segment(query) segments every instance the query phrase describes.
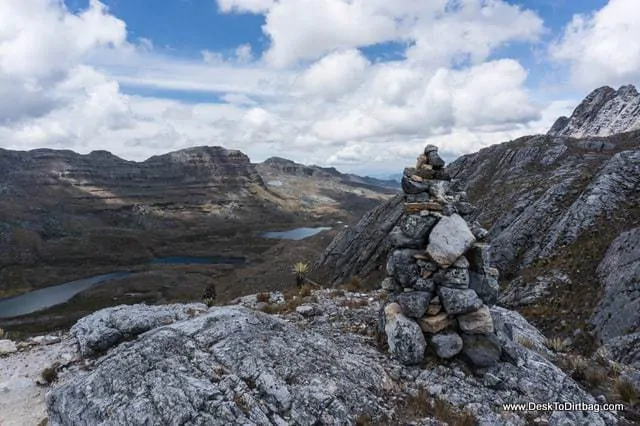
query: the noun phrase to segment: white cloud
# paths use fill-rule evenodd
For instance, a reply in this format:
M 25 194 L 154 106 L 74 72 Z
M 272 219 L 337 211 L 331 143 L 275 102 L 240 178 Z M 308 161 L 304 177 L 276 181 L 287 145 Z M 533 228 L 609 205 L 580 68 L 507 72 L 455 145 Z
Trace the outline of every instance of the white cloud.
M 575 15 L 565 29 L 562 37 L 550 49 L 551 57 L 569 64 L 574 84 L 590 89 L 602 85 L 615 85 L 632 83 L 640 80 L 640 11 L 640 2 L 633 0 L 611 0 L 603 8 L 592 14 Z
M 274 0 L 217 0 L 218 6 L 222 12 L 240 12 L 261 13 L 267 11 L 275 3 Z
M 422 0 L 396 0 L 392 2 L 384 0 L 282 0 L 276 1 L 240 0 L 217 0 L 223 12 L 249 12 L 266 14 L 266 22 L 262 29 L 271 38 L 271 45 L 265 56 L 268 62 L 279 67 L 286 67 L 302 60 L 315 60 L 337 49 L 347 49 L 393 41 L 413 44 L 407 53 L 411 59 L 429 63 L 436 67 L 448 64 L 452 59 L 470 59 L 476 63 L 486 58 L 494 48 L 511 41 L 536 41 L 544 29 L 542 20 L 534 13 L 500 0 L 438 0 L 426 2 Z
M 105 148 L 125 158 L 139 160 L 171 150 L 197 145 L 219 145 L 240 149 L 259 161 L 273 154 L 310 163 L 358 168 L 400 170 L 426 143 L 437 142 L 448 153 L 464 153 L 523 134 L 546 131 L 556 117 L 533 102 L 525 87 L 527 72 L 515 59 L 487 59 L 495 49 L 513 41 L 535 41 L 543 28 L 537 15 L 496 0 L 456 0 L 453 8 L 448 1 L 398 0 L 312 0 L 302 1 L 218 0 L 221 11 L 266 14 L 265 32 L 272 40 L 265 58 L 256 59 L 249 44 L 241 45 L 224 53 L 204 51 L 201 58 L 190 60 L 156 52 L 152 41 L 144 39 L 134 46 L 126 42 L 126 26 L 95 0 L 87 10 L 75 16 L 54 0 L 0 2 L 0 106 L 0 146 L 19 150 L 47 146 L 87 152 Z M 411 44 L 405 59 L 371 63 L 358 48 L 364 45 L 394 40 Z M 216 94 L 222 103 L 190 102 L 162 98 L 162 90 Z M 155 98 L 123 94 L 123 86 L 159 91 Z M 55 62 L 42 47 L 48 42 L 61 61 Z M 16 15 L 21 25 L 6 25 Z M 459 42 L 445 34 L 463 34 Z M 461 55 L 471 61 L 458 62 Z
M 309 67 L 299 78 L 296 85 L 301 88 L 303 92 L 320 97 L 326 100 L 334 100 L 341 96 L 346 95 L 356 88 L 363 80 L 363 74 L 370 65 L 369 61 L 356 49 L 351 49 L 346 51 L 333 53 L 326 56 Z

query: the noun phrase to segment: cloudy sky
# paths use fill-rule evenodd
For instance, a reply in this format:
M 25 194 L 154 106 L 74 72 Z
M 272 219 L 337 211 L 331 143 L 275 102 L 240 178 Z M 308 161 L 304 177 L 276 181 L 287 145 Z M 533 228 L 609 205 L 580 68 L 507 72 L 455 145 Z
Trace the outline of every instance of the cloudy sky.
M 585 95 L 601 85 L 639 84 L 640 78 L 640 1 L 636 0 L 73 0 L 0 0 L 0 148 L 27 150 L 42 147 L 73 150 L 83 153 L 105 148 L 126 159 L 141 160 L 153 155 L 196 145 L 219 145 L 244 151 L 256 162 L 277 154 L 304 163 L 331 166 L 358 173 L 380 175 L 398 172 L 428 143 L 437 144 L 448 159 L 526 134 L 545 132 L 557 116 L 568 114 Z

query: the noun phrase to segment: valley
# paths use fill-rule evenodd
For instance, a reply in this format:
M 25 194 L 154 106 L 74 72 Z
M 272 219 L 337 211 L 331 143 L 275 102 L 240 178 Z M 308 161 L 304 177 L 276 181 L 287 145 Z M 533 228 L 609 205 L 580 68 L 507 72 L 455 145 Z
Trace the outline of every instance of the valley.
M 293 262 L 313 260 L 338 228 L 356 222 L 363 213 L 394 192 L 393 188 L 357 182 L 337 172 L 332 174 L 300 175 L 291 170 L 252 164 L 244 154 L 215 147 L 199 147 L 152 158 L 142 163 L 126 161 L 104 152 L 81 155 L 66 151 L 40 150 L 25 152 L 0 150 L 3 196 L 0 202 L 0 296 L 5 298 L 115 272 L 125 272 L 129 274 L 88 288 L 64 303 L 14 319 L 0 318 L 0 328 L 33 332 L 68 326 L 80 317 L 102 307 L 135 302 L 159 303 L 198 301 L 206 287 L 215 284 L 218 303 L 264 288 L 284 289 L 293 285 L 290 269 Z M 204 263 L 174 264 L 153 260 L 167 257 L 222 257 L 247 259 L 244 264 L 208 264 Z M 277 232 L 298 230 L 293 234 L 281 239 Z M 271 281 L 267 283 L 252 277 L 267 277 Z M 323 227 L 319 235 L 314 235 L 316 227 Z

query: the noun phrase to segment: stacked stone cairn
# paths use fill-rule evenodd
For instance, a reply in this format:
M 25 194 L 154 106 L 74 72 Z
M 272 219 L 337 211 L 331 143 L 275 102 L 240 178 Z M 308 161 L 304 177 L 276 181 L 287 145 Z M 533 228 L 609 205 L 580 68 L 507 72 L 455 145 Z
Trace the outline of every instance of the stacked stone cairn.
M 440 358 L 447 359 L 459 356 L 475 367 L 489 367 L 499 360 L 502 348 L 494 330 L 493 320 L 488 307 L 496 303 L 498 295 L 498 271 L 489 264 L 489 245 L 483 242 L 488 232 L 475 222 L 467 223 L 475 208 L 461 189 L 461 181 L 451 180 L 444 168 L 445 163 L 438 154 L 436 146 L 428 145 L 418 159 L 417 166 L 404 169 L 402 184 L 405 199 L 403 215 L 389 234 L 392 247 L 386 265 L 387 276 L 382 283 L 382 288 L 391 293 L 380 314 L 381 333 L 386 336 L 389 351 L 404 365 L 414 365 L 422 363 L 428 348 Z

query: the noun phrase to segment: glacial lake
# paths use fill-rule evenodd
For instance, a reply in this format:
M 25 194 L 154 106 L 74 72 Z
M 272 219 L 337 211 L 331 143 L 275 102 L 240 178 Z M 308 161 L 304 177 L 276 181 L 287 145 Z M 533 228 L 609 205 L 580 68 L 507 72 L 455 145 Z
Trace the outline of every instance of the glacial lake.
M 323 231 L 330 230 L 332 227 L 318 227 L 312 228 L 306 227 L 302 227 L 286 231 L 268 232 L 261 234 L 262 237 L 272 239 L 300 240 L 313 236 Z
M 66 302 L 79 293 L 101 283 L 118 279 L 132 274 L 130 272 L 120 271 L 86 278 L 33 291 L 9 298 L 0 299 L 0 319 L 17 317 L 55 306 Z M 245 264 L 247 259 L 240 257 L 177 257 L 165 257 L 153 259 L 150 264 L 161 265 L 216 264 Z

